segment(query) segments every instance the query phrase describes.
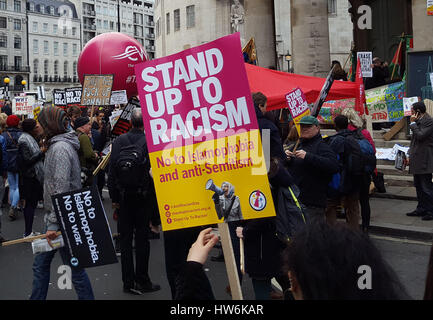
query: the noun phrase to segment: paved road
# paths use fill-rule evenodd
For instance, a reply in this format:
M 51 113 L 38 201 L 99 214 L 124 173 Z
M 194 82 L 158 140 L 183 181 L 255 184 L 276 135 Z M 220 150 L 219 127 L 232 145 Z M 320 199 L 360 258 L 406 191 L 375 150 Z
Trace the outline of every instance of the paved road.
M 151 241 L 151 253 L 150 274 L 152 281 L 160 284 L 162 288 L 160 291 L 139 296 L 135 296 L 123 293 L 122 288 L 120 262 L 116 264 L 90 269 L 88 271 L 97 299 L 111 299 L 122 300 L 126 299 L 141 300 L 160 300 L 171 299 L 170 289 L 166 279 L 163 248 L 163 238 Z M 415 299 L 421 299 L 423 295 L 428 257 L 430 248 L 429 244 L 389 238 L 372 236 L 386 259 L 395 270 L 410 294 Z M 0 247 L 0 300 L 7 299 L 29 299 L 32 284 L 32 267 L 33 257 L 30 244 L 18 244 L 7 247 Z M 225 288 L 228 283 L 224 262 L 213 262 L 209 260 L 205 266 L 217 299 L 230 299 L 229 295 L 225 292 Z M 56 283 L 61 274 L 57 274 L 57 269 L 62 263 L 60 258 L 57 254 L 52 264 L 50 289 L 47 299 L 76 299 L 75 290 L 59 290 Z M 9 222 L 7 216 L 3 215 L 2 219 L 4 235 L 11 240 L 22 236 L 24 225 L 22 214 L 15 222 Z M 245 300 L 254 298 L 250 279 L 247 276 L 242 286 Z M 43 229 L 42 212 L 38 210 L 35 219 L 34 230 L 39 231 Z M 113 232 L 117 231 L 111 216 L 110 202 L 106 199 L 104 203 Z M 217 249 L 213 249 L 210 255 L 217 255 Z

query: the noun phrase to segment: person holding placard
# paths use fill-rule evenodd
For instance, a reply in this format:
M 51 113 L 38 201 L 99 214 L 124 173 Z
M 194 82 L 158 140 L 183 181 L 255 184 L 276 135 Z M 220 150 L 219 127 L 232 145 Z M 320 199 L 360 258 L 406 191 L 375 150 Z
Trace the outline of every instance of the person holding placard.
M 373 60 L 372 69 L 373 67 L 373 77 L 369 78 L 365 78 L 365 90 L 366 90 L 386 85 L 386 79 L 390 77 L 389 71 L 388 64 L 387 62 L 382 62 L 380 58 L 376 57 Z
M 60 229 L 51 198 L 52 195 L 82 189 L 80 163 L 78 155 L 80 144 L 76 132 L 67 132 L 68 121 L 66 114 L 62 109 L 55 107 L 45 107 L 41 112 L 38 118 L 40 124 L 44 131 L 44 135 L 47 141 L 48 149 L 46 153 L 44 165 L 44 209 L 45 213 L 44 220 L 46 224 L 46 237 L 50 245 L 52 240 L 57 239 L 57 233 Z M 50 279 L 50 266 L 55 254 L 57 250 L 36 254 L 33 265 L 33 287 L 30 300 L 45 300 L 47 296 Z M 79 299 L 82 300 L 94 300 L 94 296 L 91 284 L 87 274 L 85 270 L 71 265 L 71 257 L 67 247 L 63 247 L 58 250 L 62 258 L 63 264 L 71 266 L 72 276 L 72 281 Z

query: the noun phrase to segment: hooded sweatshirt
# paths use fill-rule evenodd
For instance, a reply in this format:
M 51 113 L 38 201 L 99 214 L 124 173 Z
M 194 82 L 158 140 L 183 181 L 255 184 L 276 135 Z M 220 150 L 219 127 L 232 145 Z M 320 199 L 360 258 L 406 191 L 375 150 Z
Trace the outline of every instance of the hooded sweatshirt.
M 80 145 L 76 132 L 67 132 L 53 137 L 49 141 L 49 147 L 45 157 L 44 168 L 45 175 L 44 184 L 44 205 L 45 215 L 44 220 L 47 225 L 47 230 L 54 231 L 60 230 L 52 204 L 51 196 L 57 194 L 81 189 L 81 170 L 78 152 Z
M 225 194 L 220 196 L 220 206 L 222 210 L 223 213 L 226 213 L 227 217 L 225 219 L 226 222 L 234 221 L 243 220 L 243 218 L 241 210 L 239 197 L 235 196 L 234 193 L 234 187 L 231 183 L 227 182 L 223 182 L 222 186 L 227 185 L 229 189 L 228 193 L 226 196 Z M 230 209 L 230 206 L 233 201 L 233 205 L 231 208 L 230 213 L 226 211 Z M 234 199 L 232 198 L 235 197 Z

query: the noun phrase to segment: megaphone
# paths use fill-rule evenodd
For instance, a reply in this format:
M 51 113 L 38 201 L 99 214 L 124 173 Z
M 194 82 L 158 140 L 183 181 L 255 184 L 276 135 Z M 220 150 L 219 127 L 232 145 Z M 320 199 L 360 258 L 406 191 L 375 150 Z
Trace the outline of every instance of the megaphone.
M 205 188 L 206 190 L 210 190 L 218 194 L 219 195 L 223 195 L 224 193 L 221 188 L 217 187 L 214 183 L 212 179 L 209 179 L 206 183 Z

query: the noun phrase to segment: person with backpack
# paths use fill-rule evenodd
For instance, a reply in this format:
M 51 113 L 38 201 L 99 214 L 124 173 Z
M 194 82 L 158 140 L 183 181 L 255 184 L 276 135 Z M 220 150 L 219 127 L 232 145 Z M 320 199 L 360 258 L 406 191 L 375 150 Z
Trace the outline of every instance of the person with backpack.
M 338 156 L 339 162 L 340 170 L 336 178 L 335 184 L 330 186 L 329 195 L 326 212 L 326 218 L 328 223 L 335 224 L 337 207 L 342 203 L 345 209 L 347 222 L 352 229 L 359 230 L 359 219 L 360 215 L 359 204 L 359 200 L 360 184 L 367 172 L 371 173 L 375 166 L 375 159 L 373 150 L 369 142 L 358 132 L 353 132 L 348 129 L 348 118 L 341 115 L 334 119 L 337 134 L 330 138 L 330 146 Z M 374 157 L 374 163 L 366 158 L 369 156 Z
M 160 290 L 160 286 L 151 282 L 148 272 L 150 252 L 150 243 L 148 237 L 150 230 L 150 223 L 154 226 L 158 226 L 159 222 L 155 216 L 155 197 L 153 183 L 150 174 L 150 162 L 148 153 L 141 109 L 135 108 L 131 115 L 132 129 L 127 133 L 120 136 L 113 141 L 109 169 L 108 186 L 111 200 L 114 208 L 119 208 L 118 223 L 118 230 L 120 234 L 121 261 L 123 288 L 124 292 L 139 295 Z M 136 265 L 134 270 L 132 245 L 135 233 L 135 257 Z
M 98 164 L 99 158 L 97 153 L 93 149 L 91 141 L 89 135 L 91 131 L 91 125 L 89 117 L 80 117 L 75 120 L 74 125 L 80 144 L 79 155 L 82 172 L 83 186 L 91 186 L 93 182 L 93 172 L 96 168 Z
M 19 176 L 17 163 L 18 147 L 18 140 L 22 133 L 22 131 L 18 127 L 21 120 L 15 115 L 9 115 L 6 122 L 8 128 L 1 134 L 5 138 L 6 144 L 6 150 L 8 162 L 7 167 L 7 172 L 9 187 L 9 191 L 11 204 L 9 212 L 9 219 L 12 221 L 16 220 L 18 212 L 18 204 L 20 199 L 19 188 Z
M 46 147 L 39 148 L 38 139 L 43 135 L 43 128 L 33 119 L 25 119 L 22 123 L 23 132 L 18 141 L 18 147 L 19 151 L 17 160 L 21 178 L 21 183 L 20 187 L 21 195 L 25 202 L 24 212 L 25 226 L 24 237 L 34 236 L 39 234 L 32 231 L 33 221 L 36 208 L 39 200 L 43 200 L 43 185 L 44 173 L 43 164 L 44 154 L 46 151 Z
M 360 182 L 360 188 L 359 199 L 361 210 L 362 227 L 362 231 L 368 234 L 370 223 L 371 212 L 369 200 L 370 196 L 370 186 L 372 178 L 376 176 L 377 172 L 376 168 L 371 168 L 374 172 L 365 172 Z M 351 108 L 347 108 L 342 111 L 342 115 L 348 117 L 348 130 L 355 132 L 359 135 L 360 134 L 369 142 L 372 147 L 375 156 L 376 152 L 375 144 L 370 133 L 367 129 L 363 129 L 363 122 L 358 114 L 355 109 Z

